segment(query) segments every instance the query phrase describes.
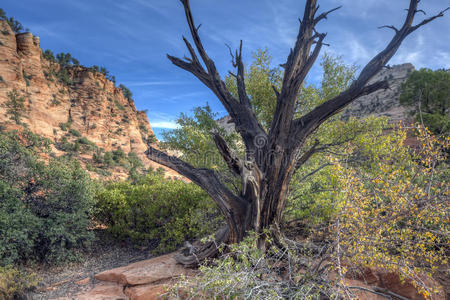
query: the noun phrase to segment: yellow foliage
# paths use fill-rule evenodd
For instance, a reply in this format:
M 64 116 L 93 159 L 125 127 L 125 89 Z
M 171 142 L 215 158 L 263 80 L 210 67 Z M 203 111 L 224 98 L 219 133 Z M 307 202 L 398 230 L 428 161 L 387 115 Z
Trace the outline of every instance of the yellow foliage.
M 380 158 L 376 166 L 376 171 L 367 172 L 362 168 L 353 168 L 338 160 L 334 160 L 334 172 L 343 189 L 335 192 L 336 199 L 340 199 L 340 209 L 334 231 L 339 238 L 336 257 L 339 262 L 345 257 L 350 262 L 368 267 L 380 267 L 399 274 L 402 278 L 411 280 L 422 294 L 426 297 L 435 292 L 424 285 L 420 278 L 424 275 L 429 276 L 440 266 L 447 264 L 448 258 L 445 252 L 449 247 L 449 198 L 448 167 L 446 163 L 446 155 L 450 147 L 450 139 L 432 136 L 427 129 L 417 127 L 419 148 L 414 150 L 404 145 L 406 134 L 406 128 L 399 128 L 400 139 L 387 141 L 384 146 L 388 148 L 387 154 Z
M 37 280 L 35 275 L 26 273 L 15 268 L 9 267 L 0 267 L 0 300 L 17 299 L 14 297 L 22 297 L 25 291 L 37 285 Z

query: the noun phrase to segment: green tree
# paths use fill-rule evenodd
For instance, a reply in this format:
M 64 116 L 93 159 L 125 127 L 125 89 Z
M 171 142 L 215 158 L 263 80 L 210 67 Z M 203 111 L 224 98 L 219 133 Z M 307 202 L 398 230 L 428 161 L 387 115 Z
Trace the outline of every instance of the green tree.
M 0 133 L 0 265 L 31 261 L 38 261 L 57 262 L 74 258 L 76 252 L 80 247 L 87 246 L 93 237 L 92 232 L 87 229 L 91 221 L 94 187 L 93 183 L 77 161 L 64 157 L 51 159 L 46 163 L 40 159 L 40 155 L 49 152 L 49 141 L 38 136 L 28 131 L 18 132 Z
M 4 105 L 6 108 L 6 114 L 9 118 L 9 119 L 13 121 L 17 124 L 20 125 L 24 114 L 25 105 L 24 104 L 25 101 L 23 97 L 20 96 L 16 89 L 13 89 L 10 93 L 9 91 L 7 95 L 8 97 L 8 101 L 6 101 Z
M 44 58 L 49 61 L 52 62 L 56 62 L 56 59 L 52 51 L 48 49 L 43 52 L 43 54 Z
M 274 92 L 274 88 L 279 89 L 282 83 L 282 71 L 280 67 L 271 67 L 272 59 L 269 53 L 268 49 L 258 49 L 253 55 L 253 61 L 245 73 L 245 80 L 246 88 L 256 115 L 261 124 L 266 128 L 270 127 L 275 109 L 276 101 L 276 96 Z M 235 79 L 232 75 L 228 75 L 225 79 L 226 84 L 232 93 L 237 96 L 238 92 Z
M 22 33 L 24 30 L 24 28 L 22 24 L 17 20 L 16 20 L 12 17 L 8 18 L 10 19 L 6 19 L 8 24 L 13 32 L 16 34 Z
M 413 110 L 413 114 L 418 122 L 422 122 L 433 132 L 438 134 L 443 133 L 448 135 L 450 132 L 450 119 L 449 115 L 450 101 L 450 72 L 442 69 L 434 71 L 430 69 L 424 68 L 413 72 L 408 78 L 406 82 L 402 86 L 402 92 L 399 99 L 401 104 L 410 105 Z
M 21 23 L 17 20 L 12 17 L 10 17 L 8 18 L 5 11 L 4 10 L 0 8 L 0 20 L 3 20 L 7 22 L 13 32 L 16 34 L 22 33 L 24 30 L 28 31 L 28 29 L 25 29 Z
M 133 96 L 131 91 L 126 86 L 122 84 L 121 85 L 120 83 L 119 88 L 122 89 L 123 94 L 125 98 L 130 99 L 128 100 L 132 99 L 132 95 Z
M 0 20 L 6 20 L 6 14 L 4 10 L 0 8 Z
M 57 54 L 56 57 L 57 62 L 61 65 L 62 68 L 66 68 L 72 64 L 72 57 L 70 53 L 62 53 L 64 52 Z
M 233 148 L 237 150 L 238 136 L 234 133 L 229 134 L 216 122 L 217 114 L 213 112 L 208 104 L 203 107 L 197 107 L 192 110 L 193 116 L 182 113 L 176 121 L 180 128 L 169 131 L 163 133 L 164 141 L 162 144 L 166 149 L 175 150 L 181 152 L 184 160 L 197 167 L 205 167 L 217 169 L 223 171 L 227 170 L 226 166 L 221 157 L 211 137 L 212 133 L 216 132 L 220 133 Z

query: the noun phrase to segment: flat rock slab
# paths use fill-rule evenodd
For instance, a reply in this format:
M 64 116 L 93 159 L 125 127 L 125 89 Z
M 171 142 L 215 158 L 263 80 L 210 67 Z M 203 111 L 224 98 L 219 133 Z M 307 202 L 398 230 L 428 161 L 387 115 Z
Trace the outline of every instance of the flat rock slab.
M 129 286 L 142 285 L 152 283 L 156 283 L 178 277 L 183 274 L 187 274 L 189 271 L 182 266 L 177 264 L 173 257 L 173 253 L 138 262 L 125 266 L 105 271 L 94 276 L 98 280 L 118 283 L 125 286 Z

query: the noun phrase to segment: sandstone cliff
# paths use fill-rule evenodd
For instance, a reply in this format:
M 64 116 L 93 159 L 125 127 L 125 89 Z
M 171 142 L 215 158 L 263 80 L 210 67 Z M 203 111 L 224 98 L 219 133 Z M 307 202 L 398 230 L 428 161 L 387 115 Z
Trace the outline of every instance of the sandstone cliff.
M 394 122 L 407 119 L 408 117 L 408 108 L 399 104 L 399 99 L 401 92 L 401 84 L 405 82 L 410 74 L 415 70 L 414 66 L 410 63 L 404 63 L 406 64 L 396 65 L 384 69 L 374 76 L 368 83 L 371 84 L 383 80 L 388 80 L 389 84 L 389 89 L 377 91 L 368 95 L 360 97 L 350 104 L 343 113 L 343 117 L 347 118 L 351 116 L 360 117 L 364 117 L 370 115 L 381 116 L 385 116 Z
M 132 99 L 127 99 L 121 89 L 117 87 L 101 73 L 85 67 L 72 65 L 65 67 L 65 78 L 60 78 L 61 65 L 45 58 L 39 44 L 39 38 L 29 33 L 23 33 L 15 35 L 5 21 L 0 21 L 0 124 L 3 128 L 12 129 L 19 129 L 23 126 L 28 127 L 32 132 L 48 138 L 56 145 L 62 141 L 66 142 L 73 142 L 76 138 L 85 137 L 84 141 L 96 146 L 103 153 L 119 149 L 126 153 L 133 152 L 140 158 L 146 167 L 152 166 L 156 168 L 161 166 L 148 160 L 144 154 L 146 147 L 147 140 L 154 135 L 145 112 L 137 110 Z M 20 126 L 10 120 L 6 113 L 6 104 L 9 99 L 8 92 L 17 91 L 18 96 L 24 99 L 24 106 L 22 122 Z M 94 151 L 77 154 L 84 165 L 89 164 Z M 57 155 L 63 154 L 61 148 L 53 145 L 54 151 Z M 112 173 L 124 173 L 119 168 Z

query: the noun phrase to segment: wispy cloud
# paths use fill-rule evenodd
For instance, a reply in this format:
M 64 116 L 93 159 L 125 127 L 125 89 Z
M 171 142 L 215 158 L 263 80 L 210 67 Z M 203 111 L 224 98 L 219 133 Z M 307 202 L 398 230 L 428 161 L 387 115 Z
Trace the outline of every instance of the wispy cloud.
M 174 122 L 164 121 L 154 122 L 156 121 L 150 121 L 151 127 L 154 128 L 172 129 L 176 129 L 179 128 L 179 125 Z
M 150 121 L 150 125 L 154 128 L 156 128 L 175 129 L 179 127 L 175 120 L 175 116 L 166 113 L 154 111 L 151 111 L 147 113 Z

